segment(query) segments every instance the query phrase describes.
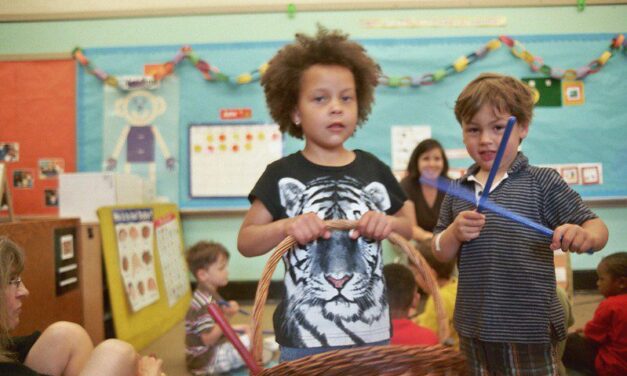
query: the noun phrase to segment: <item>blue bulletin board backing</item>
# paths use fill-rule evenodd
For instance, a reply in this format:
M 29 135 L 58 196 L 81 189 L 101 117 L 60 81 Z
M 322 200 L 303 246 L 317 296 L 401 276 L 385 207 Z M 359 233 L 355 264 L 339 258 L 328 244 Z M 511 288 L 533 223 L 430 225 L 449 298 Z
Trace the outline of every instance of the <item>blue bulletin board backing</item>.
M 598 73 L 588 76 L 584 81 L 585 104 L 579 106 L 537 107 L 529 135 L 521 146 L 533 165 L 601 163 L 603 168 L 603 185 L 573 185 L 586 200 L 627 198 L 627 112 L 624 107 L 627 96 L 627 54 L 618 51 Z M 482 72 L 497 72 L 522 78 L 542 76 L 531 71 L 527 64 L 512 55 L 504 45 L 462 71 L 430 86 L 396 88 L 381 86 L 376 90 L 376 102 L 369 120 L 348 143 L 348 147 L 369 150 L 386 163 L 391 164 L 390 127 L 396 125 L 430 125 L 433 138 L 440 140 L 446 149 L 462 149 L 461 132 L 453 113 L 455 99 L 464 86 Z M 266 109 L 262 88 L 257 82 L 245 85 L 205 81 L 199 71 L 187 60 L 177 66 L 175 74 L 179 82 L 179 107 L 178 124 L 164 124 L 159 126 L 178 127 L 179 140 L 177 161 L 178 179 L 158 179 L 157 192 L 178 192 L 177 197 L 168 197 L 185 210 L 221 210 L 246 208 L 249 204 L 245 197 L 191 198 L 189 194 L 189 151 L 188 128 L 190 124 L 220 122 L 220 109 L 249 108 L 253 116 L 246 122 L 273 123 Z M 497 35 L 482 37 L 359 40 L 388 76 L 419 76 L 444 68 L 459 57 L 474 52 Z M 100 171 L 106 156 L 103 152 L 103 83 L 80 68 L 78 72 L 78 167 L 80 171 Z M 615 34 L 568 34 L 511 36 L 553 68 L 576 69 L 598 58 L 608 47 Z M 269 60 L 288 41 L 191 45 L 196 54 L 231 77 L 254 70 Z M 84 49 L 84 53 L 94 65 L 111 75 L 142 75 L 144 64 L 163 63 L 172 59 L 181 46 L 171 45 L 128 48 L 104 48 Z M 302 148 L 302 141 L 284 136 L 284 156 Z M 466 158 L 450 160 L 452 167 L 467 167 L 472 161 Z M 164 189 L 173 185 L 178 189 Z

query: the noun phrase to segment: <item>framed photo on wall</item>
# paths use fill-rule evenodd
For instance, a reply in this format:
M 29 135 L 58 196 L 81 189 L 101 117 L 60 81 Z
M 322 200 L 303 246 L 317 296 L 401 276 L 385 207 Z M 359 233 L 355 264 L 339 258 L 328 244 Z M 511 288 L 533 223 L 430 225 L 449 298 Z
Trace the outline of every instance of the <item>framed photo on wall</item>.
M 73 226 L 69 228 L 59 228 L 54 230 L 55 272 L 56 295 L 59 296 L 78 287 L 79 278 L 77 245 L 76 230 Z

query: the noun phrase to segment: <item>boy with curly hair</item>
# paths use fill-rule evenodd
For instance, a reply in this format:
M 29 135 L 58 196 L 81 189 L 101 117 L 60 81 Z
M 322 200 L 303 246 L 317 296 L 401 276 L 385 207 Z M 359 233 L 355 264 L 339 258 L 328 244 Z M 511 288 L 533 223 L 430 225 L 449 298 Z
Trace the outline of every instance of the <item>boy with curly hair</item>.
M 370 153 L 360 150 L 349 150 L 343 144 L 367 118 L 371 110 L 380 69 L 359 44 L 349 40 L 347 35 L 320 27 L 315 37 L 297 34 L 295 42 L 284 47 L 275 55 L 261 81 L 270 112 L 282 131 L 305 141 L 304 149 L 269 164 L 248 197 L 252 204 L 245 217 L 238 236 L 238 248 L 244 256 L 258 256 L 267 253 L 289 234 L 299 243 L 284 255 L 285 270 L 285 296 L 274 313 L 275 334 L 284 361 L 341 348 L 365 345 L 388 344 L 390 337 L 390 321 L 382 271 L 383 263 L 380 242 L 393 231 L 407 237 L 412 236 L 405 195 L 388 167 Z M 357 221 L 356 228 L 350 232 L 328 230 L 323 220 L 344 219 Z

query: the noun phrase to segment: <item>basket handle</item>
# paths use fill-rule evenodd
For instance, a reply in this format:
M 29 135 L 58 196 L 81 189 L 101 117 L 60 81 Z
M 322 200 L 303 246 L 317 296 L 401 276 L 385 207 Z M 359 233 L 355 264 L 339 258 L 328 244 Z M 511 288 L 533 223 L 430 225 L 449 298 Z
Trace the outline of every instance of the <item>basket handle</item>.
M 267 262 L 257 287 L 252 315 L 253 338 L 252 343 L 252 347 L 253 357 L 258 364 L 261 364 L 262 354 L 262 342 L 261 321 L 268 294 L 270 280 L 277 266 L 283 255 L 297 243 L 293 237 L 289 236 L 279 243 Z M 391 242 L 396 245 L 406 253 L 409 259 L 416 267 L 426 285 L 422 287 L 433 296 L 438 320 L 438 336 L 441 342 L 447 340 L 449 336 L 448 320 L 446 314 L 435 278 L 429 270 L 424 259 L 402 235 L 392 233 L 386 238 Z M 350 230 L 356 227 L 358 221 L 340 220 L 329 220 L 324 222 L 328 228 L 334 230 Z

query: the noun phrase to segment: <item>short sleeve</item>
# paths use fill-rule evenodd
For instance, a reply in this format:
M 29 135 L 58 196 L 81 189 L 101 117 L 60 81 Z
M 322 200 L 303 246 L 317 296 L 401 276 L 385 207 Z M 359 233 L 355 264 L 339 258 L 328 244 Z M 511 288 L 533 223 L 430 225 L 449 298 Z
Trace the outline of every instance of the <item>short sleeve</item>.
M 444 198 L 440 210 L 437 224 L 434 229 L 434 234 L 440 233 L 446 229 L 454 220 L 453 207 L 453 196 L 447 194 Z
M 280 200 L 278 190 L 278 180 L 279 178 L 276 164 L 269 164 L 263 173 L 256 183 L 249 195 L 248 199 L 251 204 L 257 199 L 260 200 L 275 220 L 282 218 L 282 214 L 283 210 L 280 205 Z
M 550 228 L 555 228 L 564 224 L 573 224 L 580 225 L 589 220 L 597 218 L 597 215 L 588 208 L 584 203 L 580 195 L 569 186 L 554 169 L 544 169 L 544 173 L 548 174 L 544 201 L 545 203 L 545 213 L 547 222 Z

